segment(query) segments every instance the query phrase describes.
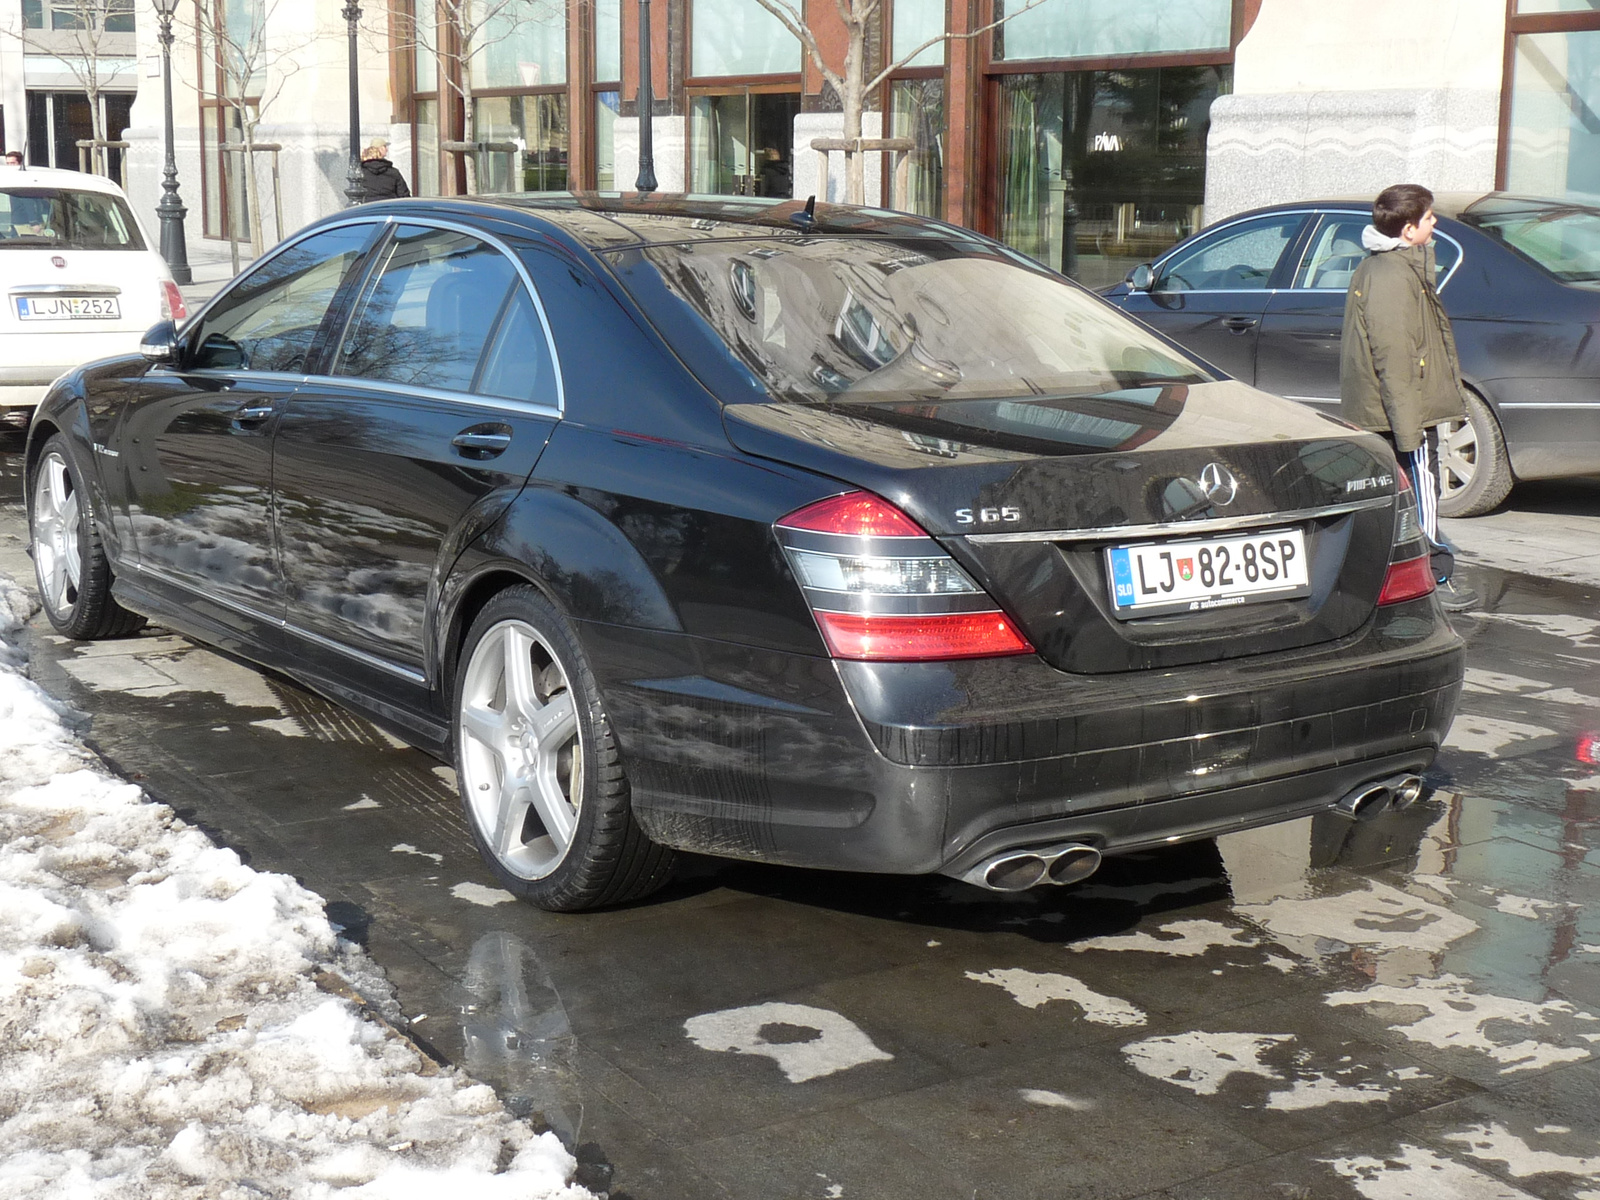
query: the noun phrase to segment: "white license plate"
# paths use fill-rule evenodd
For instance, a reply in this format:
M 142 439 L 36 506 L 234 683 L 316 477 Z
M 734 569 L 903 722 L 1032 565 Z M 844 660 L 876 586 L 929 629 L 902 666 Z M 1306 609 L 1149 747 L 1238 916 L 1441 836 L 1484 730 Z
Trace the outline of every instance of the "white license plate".
M 1266 600 L 1307 595 L 1310 589 L 1304 531 L 1292 528 L 1257 533 L 1157 543 L 1141 543 L 1109 548 L 1105 552 L 1114 612 L 1122 618 L 1180 612 L 1199 612 Z
M 49 297 L 17 297 L 15 301 L 18 318 L 22 320 L 106 319 L 121 318 L 119 300 L 114 297 Z

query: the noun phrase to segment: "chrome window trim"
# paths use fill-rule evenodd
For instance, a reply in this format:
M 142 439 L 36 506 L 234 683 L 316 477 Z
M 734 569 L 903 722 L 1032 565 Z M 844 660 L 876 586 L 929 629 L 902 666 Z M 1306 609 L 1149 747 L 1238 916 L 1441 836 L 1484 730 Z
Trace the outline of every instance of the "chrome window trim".
M 531 416 L 562 419 L 562 411 L 547 405 L 496 397 L 373 380 L 357 376 L 319 375 L 305 376 L 304 384 L 324 384 L 343 389 L 369 389 L 411 398 L 439 401 Z
M 1441 293 L 1461 267 L 1466 255 L 1465 249 L 1459 241 L 1449 234 L 1436 230 L 1433 236 L 1448 242 L 1457 249 L 1457 257 L 1442 277 L 1436 280 L 1436 290 Z M 1323 217 L 1336 216 L 1351 216 L 1364 217 L 1370 225 L 1371 214 L 1362 210 L 1340 209 L 1317 210 Z M 1289 292 L 1318 294 L 1347 292 L 1348 288 L 1303 288 L 1291 287 L 1283 290 Z M 1307 257 L 1312 249 L 1309 241 L 1303 249 L 1292 278 L 1299 278 L 1306 265 Z
M 1497 407 L 1504 409 L 1512 408 L 1519 409 L 1581 409 L 1588 410 L 1600 407 L 1600 397 L 1592 401 L 1558 402 L 1500 402 Z
M 208 592 L 204 598 L 259 622 L 295 635 L 362 663 L 417 684 L 427 686 L 428 680 L 425 674 L 345 645 L 325 636 L 292 624 L 285 618 L 269 615 L 238 601 Z M 190 593 L 195 591 L 188 583 L 173 576 L 165 570 L 140 562 L 131 563 L 138 573 L 155 578 L 171 586 Z
M 406 225 L 440 229 L 476 238 L 502 253 L 510 262 L 532 301 L 544 335 L 554 374 L 556 393 L 555 415 L 558 420 L 565 416 L 564 373 L 544 305 L 530 273 L 518 254 L 498 236 L 466 223 L 435 217 L 390 215 L 383 219 L 391 227 Z M 322 378 L 358 382 L 365 385 L 396 389 L 447 399 L 466 399 L 489 406 L 519 412 L 536 410 L 542 414 L 551 412 L 551 407 L 534 402 L 440 389 L 421 388 L 352 376 L 316 376 Z M 350 313 L 351 323 L 359 317 L 359 309 Z M 365 288 L 358 300 L 365 300 Z
M 199 377 L 207 379 L 225 379 L 288 383 L 300 386 L 312 377 L 302 373 L 237 370 L 218 368 L 200 368 L 181 370 L 168 363 L 157 363 L 150 368 L 150 373 Z
M 1202 520 L 1101 527 L 1086 529 L 965 535 L 974 544 L 996 544 L 1046 542 L 1121 541 L 1217 532 L 1254 526 L 1279 525 L 1370 510 L 1391 505 L 1394 499 L 1393 494 L 1334 505 L 1290 511 L 1280 511 Z

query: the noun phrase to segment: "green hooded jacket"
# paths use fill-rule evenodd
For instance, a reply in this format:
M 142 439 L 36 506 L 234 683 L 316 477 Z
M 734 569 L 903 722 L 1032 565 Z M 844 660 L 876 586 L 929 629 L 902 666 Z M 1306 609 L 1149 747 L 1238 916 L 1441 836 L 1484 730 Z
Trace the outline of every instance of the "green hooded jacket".
M 1458 356 L 1451 326 L 1437 293 L 1432 242 L 1427 245 L 1375 252 L 1359 265 L 1350 283 L 1344 314 L 1341 367 L 1341 405 L 1343 418 L 1365 429 L 1391 433 L 1400 452 L 1414 451 L 1422 443 L 1425 428 L 1465 417 L 1465 410 Z

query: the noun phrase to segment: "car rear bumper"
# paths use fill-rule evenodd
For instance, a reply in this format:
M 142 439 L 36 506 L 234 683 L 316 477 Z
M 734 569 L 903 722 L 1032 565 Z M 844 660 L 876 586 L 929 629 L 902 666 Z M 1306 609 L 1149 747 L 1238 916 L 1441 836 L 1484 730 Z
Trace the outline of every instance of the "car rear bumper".
M 1218 834 L 1322 811 L 1362 783 L 1428 767 L 1453 718 L 1461 686 L 1463 649 L 1430 599 L 1386 609 L 1358 636 L 1300 652 L 1164 672 L 1133 672 L 1101 677 L 1066 675 L 1033 656 L 954 663 L 873 665 L 761 653 L 674 635 L 649 634 L 650 652 L 632 638 L 589 625 L 585 633 L 633 789 L 635 812 L 652 838 L 683 849 L 802 866 L 872 872 L 956 874 L 991 854 L 1018 847 L 1083 840 L 1111 853 Z M 653 659 L 662 674 L 640 679 L 637 664 Z

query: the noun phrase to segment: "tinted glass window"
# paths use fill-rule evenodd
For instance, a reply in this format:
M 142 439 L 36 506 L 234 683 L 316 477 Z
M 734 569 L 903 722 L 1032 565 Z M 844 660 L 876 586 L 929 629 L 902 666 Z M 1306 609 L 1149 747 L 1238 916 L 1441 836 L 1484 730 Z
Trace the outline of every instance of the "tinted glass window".
M 52 248 L 98 250 L 142 250 L 146 247 L 125 201 L 111 194 L 46 187 L 8 186 L 0 190 L 0 248 Z
M 692 352 L 692 339 L 714 333 L 707 354 L 742 364 L 768 394 L 794 401 L 893 397 L 988 398 L 1074 394 L 1166 382 L 1203 382 L 1209 378 L 1194 364 L 1091 294 L 1020 257 L 984 248 L 979 254 L 945 241 L 824 238 L 761 244 L 714 242 L 654 246 L 620 257 L 618 275 L 659 326 Z
M 535 402 L 555 407 L 560 403 L 554 380 L 554 371 L 544 330 L 533 304 L 526 291 L 519 286 L 514 291 L 484 360 L 483 368 L 475 391 L 482 395 Z
M 191 339 L 193 367 L 299 373 L 305 371 L 307 354 L 343 278 L 370 239 L 374 226 L 363 224 L 334 229 L 313 236 L 291 246 L 242 279 L 202 320 Z
M 367 289 L 342 347 L 335 374 L 428 388 L 469 391 L 482 353 L 510 287 L 518 278 L 512 264 L 500 251 L 464 233 L 417 227 L 402 227 L 385 251 L 380 272 Z
M 1301 213 L 1261 218 L 1231 226 L 1214 234 L 1201 236 L 1191 245 L 1180 249 L 1162 266 L 1155 290 L 1164 292 L 1185 291 L 1233 291 L 1266 289 L 1280 258 L 1305 219 Z

